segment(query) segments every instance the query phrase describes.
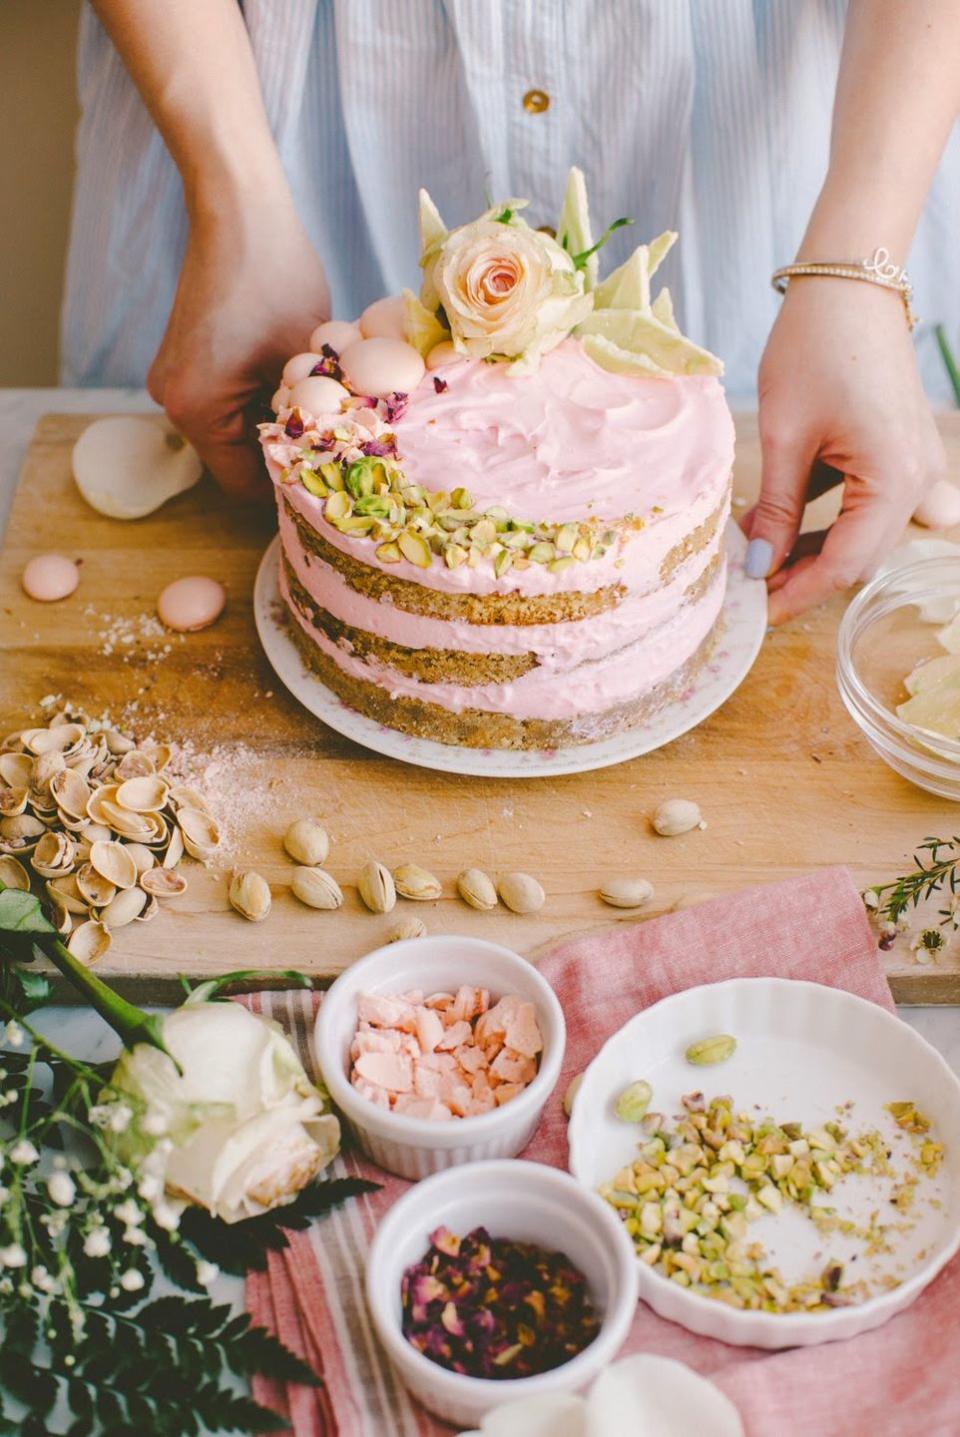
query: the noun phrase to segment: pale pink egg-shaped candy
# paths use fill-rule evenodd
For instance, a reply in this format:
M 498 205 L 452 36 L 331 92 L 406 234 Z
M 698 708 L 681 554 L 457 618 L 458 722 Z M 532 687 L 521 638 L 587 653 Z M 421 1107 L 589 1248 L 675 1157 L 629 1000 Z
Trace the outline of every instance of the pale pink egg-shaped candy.
M 341 364 L 346 381 L 354 393 L 384 398 L 395 392 L 408 393 L 415 389 L 425 373 L 424 361 L 417 350 L 402 340 L 386 337 L 375 337 L 358 341 L 341 355 Z
M 402 296 L 388 296 L 373 302 L 363 312 L 358 322 L 363 338 L 385 337 L 406 340 L 405 304 Z
M 72 594 L 77 588 L 80 576 L 78 566 L 70 559 L 58 554 L 47 554 L 34 557 L 25 566 L 22 576 L 22 586 L 28 597 L 41 602 L 52 602 L 61 600 Z
M 334 379 L 323 376 L 310 376 L 297 382 L 290 391 L 290 404 L 295 407 L 299 407 L 311 415 L 336 414 L 340 412 L 343 401 L 350 397 L 349 391 Z
M 442 366 L 460 361 L 464 358 L 455 348 L 451 341 L 441 341 L 430 350 L 426 359 L 426 366 L 428 370 L 432 371 Z
M 339 354 L 363 337 L 358 324 L 353 321 L 330 320 L 319 325 L 310 336 L 310 349 L 322 353 L 323 346 L 328 345 Z
M 179 632 L 188 632 L 200 630 L 213 624 L 222 612 L 226 603 L 226 591 L 219 582 L 204 576 L 189 576 L 170 583 L 160 594 L 157 604 L 158 616 L 167 627 Z
M 948 528 L 960 523 L 960 490 L 948 480 L 940 480 L 933 486 L 914 511 L 913 517 L 915 521 L 927 527 L 938 529 Z
M 271 407 L 275 414 L 290 405 L 290 387 L 282 383 L 275 392 L 271 400 Z
M 299 381 L 309 376 L 315 367 L 323 361 L 323 355 L 311 351 L 295 355 L 288 360 L 282 372 L 282 384 L 292 388 Z

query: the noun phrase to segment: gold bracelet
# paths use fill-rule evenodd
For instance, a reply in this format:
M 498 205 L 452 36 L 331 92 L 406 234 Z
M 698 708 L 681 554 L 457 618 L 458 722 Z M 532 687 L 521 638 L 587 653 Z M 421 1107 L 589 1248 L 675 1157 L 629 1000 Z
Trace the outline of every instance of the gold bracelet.
M 903 301 L 908 327 L 912 331 L 918 321 L 912 307 L 912 285 L 905 269 L 892 262 L 886 248 L 878 247 L 869 259 L 850 261 L 821 261 L 799 262 L 781 267 L 774 271 L 770 281 L 779 294 L 785 294 L 789 280 L 799 277 L 828 277 L 864 281 L 899 293 Z

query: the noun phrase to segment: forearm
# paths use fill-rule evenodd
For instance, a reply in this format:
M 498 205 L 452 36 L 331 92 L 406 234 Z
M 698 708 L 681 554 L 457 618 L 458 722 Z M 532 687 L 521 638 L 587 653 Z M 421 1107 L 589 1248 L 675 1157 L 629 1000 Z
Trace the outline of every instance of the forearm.
M 289 200 L 289 193 L 264 110 L 256 68 L 240 8 L 235 0 L 93 0 L 94 6 L 169 149 L 181 175 L 188 208 L 195 217 L 210 208 L 229 210 L 232 203 L 252 194 L 274 201 Z
M 886 246 L 895 262 L 904 264 L 939 158 L 960 109 L 960 4 L 955 0 L 850 0 L 834 110 L 829 170 L 797 258 L 848 259 L 869 256 L 878 245 Z

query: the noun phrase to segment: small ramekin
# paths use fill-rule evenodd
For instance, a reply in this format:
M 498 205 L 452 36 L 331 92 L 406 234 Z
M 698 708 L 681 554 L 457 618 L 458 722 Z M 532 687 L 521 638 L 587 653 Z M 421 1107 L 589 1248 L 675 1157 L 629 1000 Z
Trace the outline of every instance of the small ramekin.
M 322 1001 L 313 1036 L 318 1064 L 336 1106 L 347 1121 L 360 1147 L 379 1167 L 414 1181 L 452 1166 L 488 1159 L 515 1157 L 530 1140 L 561 1071 L 566 1035 L 563 1013 L 554 991 L 529 962 L 507 948 L 472 937 L 442 935 L 392 943 L 355 962 L 338 977 Z M 500 1108 L 472 1117 L 430 1121 L 381 1109 L 360 1095 L 349 1082 L 350 1046 L 357 1027 L 357 999 L 362 993 L 393 994 L 410 990 L 453 991 L 464 984 L 490 989 L 491 1001 L 510 993 L 533 1002 L 544 1043 L 537 1075 L 522 1092 Z
M 941 797 L 960 802 L 960 742 L 923 731 L 902 720 L 894 710 L 904 697 L 903 680 L 917 663 L 945 652 L 936 644 L 936 628 L 948 621 L 953 604 L 960 608 L 960 550 L 957 557 L 928 558 L 873 579 L 852 601 L 841 620 L 837 645 L 837 683 L 843 703 L 877 754 L 894 770 L 918 786 Z M 944 606 L 939 623 L 926 621 L 920 616 L 935 606 Z
M 410 1189 L 388 1212 L 375 1234 L 366 1269 L 367 1302 L 377 1333 L 408 1390 L 433 1414 L 459 1427 L 474 1426 L 494 1407 L 521 1396 L 576 1392 L 591 1382 L 615 1356 L 628 1334 L 638 1300 L 637 1264 L 629 1237 L 613 1210 L 562 1170 L 526 1161 L 489 1161 L 438 1174 Z M 598 1335 L 580 1354 L 560 1367 L 536 1376 L 498 1381 L 449 1372 L 414 1349 L 402 1334 L 401 1279 L 406 1268 L 422 1259 L 429 1247 L 429 1234 L 442 1224 L 462 1237 L 477 1226 L 485 1226 L 492 1236 L 534 1242 L 550 1250 L 562 1251 L 583 1273 L 602 1323 Z

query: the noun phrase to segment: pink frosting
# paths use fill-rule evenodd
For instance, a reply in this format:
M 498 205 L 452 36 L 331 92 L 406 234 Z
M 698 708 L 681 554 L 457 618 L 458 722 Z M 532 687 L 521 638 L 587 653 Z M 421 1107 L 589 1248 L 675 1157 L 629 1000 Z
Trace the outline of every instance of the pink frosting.
M 469 708 L 525 719 L 568 720 L 583 719 L 587 730 L 590 717 L 636 700 L 670 677 L 695 651 L 714 624 L 722 604 L 725 586 L 725 568 L 699 601 L 681 606 L 670 620 L 603 658 L 582 662 L 560 680 L 553 668 L 535 668 L 511 683 L 470 686 L 448 683 L 425 683 L 378 663 L 368 663 L 313 628 L 293 609 L 295 619 L 316 644 L 347 674 L 386 689 L 393 698 L 406 697 L 421 699 L 457 714 Z M 290 601 L 286 579 L 281 569 L 280 584 L 282 595 Z
M 601 371 L 576 339 L 567 339 L 544 357 L 536 374 L 511 377 L 505 364 L 468 361 L 442 367 L 418 386 L 395 430 L 407 477 L 431 490 L 467 486 L 480 509 L 496 503 L 517 517 L 558 523 L 591 517 L 612 521 L 630 513 L 646 517 L 658 505 L 669 515 L 684 510 L 719 473 L 729 474 L 733 450 L 733 427 L 721 385 L 714 377 L 649 378 Z M 446 381 L 446 392 L 434 393 L 433 377 Z
M 679 566 L 668 584 L 658 584 L 646 592 L 630 592 L 617 607 L 577 621 L 532 625 L 477 625 L 462 621 L 449 621 L 409 612 L 392 603 L 376 600 L 350 587 L 336 569 L 304 549 L 293 520 L 281 513 L 280 530 L 284 550 L 300 584 L 321 607 L 347 625 L 407 647 L 453 650 L 466 653 L 536 654 L 541 665 L 557 673 L 576 667 L 579 663 L 617 651 L 643 633 L 650 632 L 671 617 L 682 602 L 685 593 L 722 549 L 724 541 L 723 525 L 705 547 Z

